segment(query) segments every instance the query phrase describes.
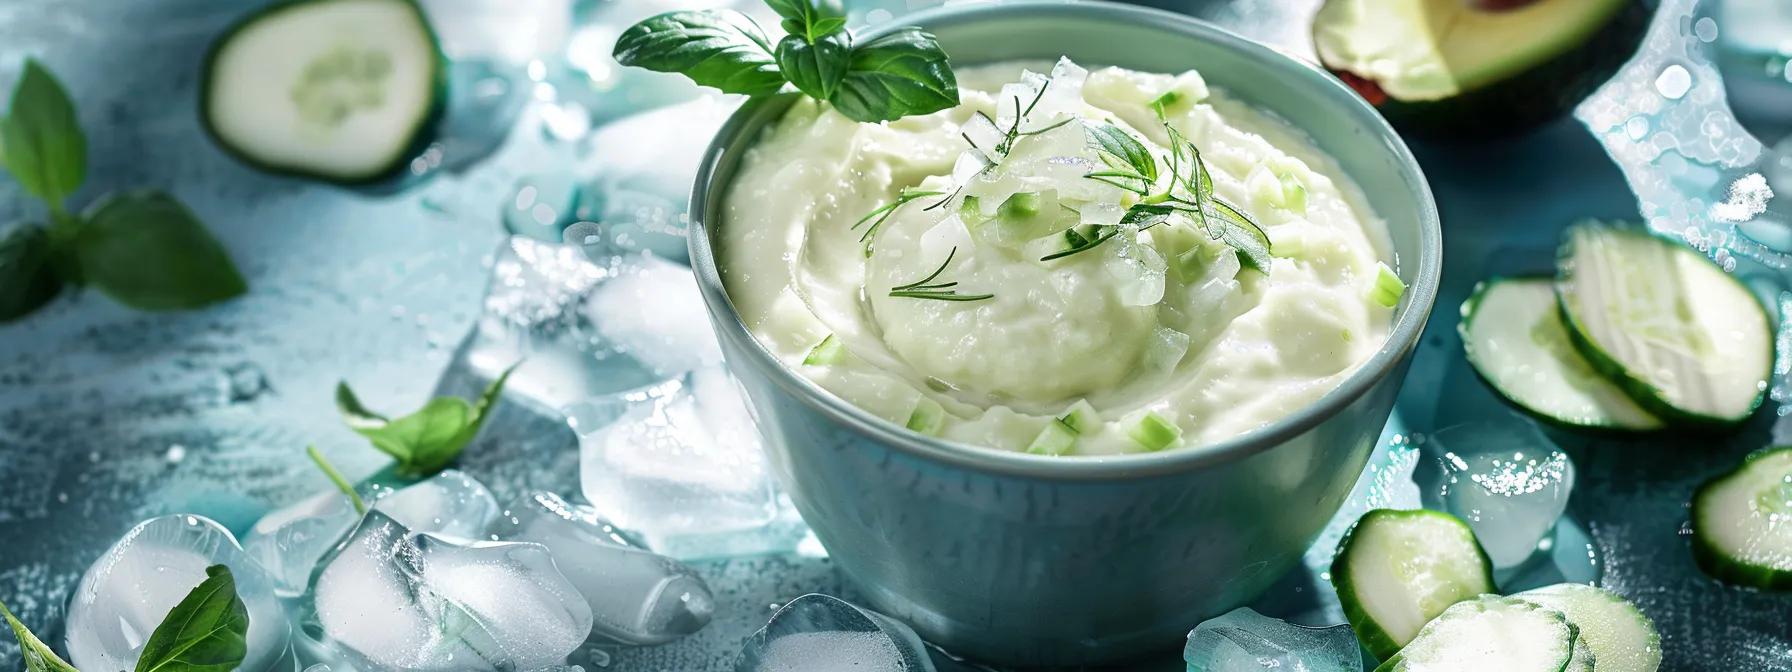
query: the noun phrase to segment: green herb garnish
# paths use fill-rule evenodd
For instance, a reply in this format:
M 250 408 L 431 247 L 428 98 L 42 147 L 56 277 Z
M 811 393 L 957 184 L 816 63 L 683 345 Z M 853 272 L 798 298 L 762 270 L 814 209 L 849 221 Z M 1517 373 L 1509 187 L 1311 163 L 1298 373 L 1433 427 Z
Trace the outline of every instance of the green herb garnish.
M 354 487 L 321 453 L 314 445 L 307 447 L 306 452 L 310 459 L 341 492 L 348 497 L 357 514 L 365 514 L 367 510 L 366 504 Z
M 246 637 L 249 621 L 246 606 L 237 594 L 234 578 L 227 565 L 208 566 L 207 577 L 167 614 L 144 643 L 134 672 L 230 672 L 241 664 L 247 653 Z M 0 612 L 18 640 L 26 672 L 79 672 L 75 667 L 62 659 L 11 613 L 4 603 L 0 603 Z
M 394 419 L 375 413 L 365 407 L 345 382 L 339 384 L 336 393 L 336 403 L 345 423 L 353 430 L 370 440 L 374 447 L 396 459 L 396 472 L 407 477 L 429 476 L 444 469 L 453 462 L 477 434 L 504 385 L 517 365 L 513 365 L 489 384 L 475 404 L 457 397 L 437 397 L 412 414 Z
M 135 668 L 136 672 L 231 672 L 241 664 L 247 652 L 246 636 L 249 624 L 249 617 L 245 605 L 237 594 L 234 578 L 227 566 L 220 564 L 206 568 L 207 577 L 171 610 L 145 643 Z
M 852 225 L 851 229 L 856 230 L 869 223 L 869 225 L 860 236 L 859 241 L 863 244 L 865 257 L 870 257 L 873 251 L 875 234 L 884 222 L 888 220 L 898 208 L 910 202 L 925 197 L 940 195 L 945 192 L 915 190 L 903 187 L 895 201 L 881 206 L 866 215 Z
M 1164 126 L 1169 136 L 1168 178 L 1162 191 L 1154 190 L 1162 175 L 1158 160 L 1143 144 L 1122 129 L 1110 124 L 1089 127 L 1089 135 L 1107 168 L 1084 176 L 1136 194 L 1140 199 L 1122 217 L 1121 226 L 1133 226 L 1140 230 L 1167 222 L 1170 215 L 1180 212 L 1208 231 L 1211 237 L 1234 247 L 1244 265 L 1263 271 L 1269 269 L 1271 244 L 1263 229 L 1239 208 L 1214 196 L 1211 176 L 1200 156 L 1199 149 L 1166 121 Z M 1070 239 L 1070 248 L 1042 258 L 1044 262 L 1091 249 L 1112 237 L 1112 233 L 1095 236 L 1083 236 L 1081 241 Z
M 945 301 L 976 301 L 994 298 L 993 294 L 966 295 L 958 294 L 956 288 L 957 282 L 932 283 L 945 271 L 955 256 L 957 248 L 955 246 L 938 268 L 921 280 L 901 286 L 893 287 L 889 293 L 891 297 L 940 300 Z
M 1008 128 L 1003 129 L 996 120 L 980 110 L 975 114 L 1001 133 L 1002 137 L 990 151 L 986 151 L 977 145 L 967 134 L 961 133 L 961 137 L 984 159 L 985 171 L 996 165 L 1008 156 L 1021 138 L 1042 134 L 1064 126 L 1074 121 L 1074 117 L 1068 117 L 1045 127 L 1023 131 L 1021 128 L 1049 88 L 1051 80 L 1047 79 L 1041 85 L 1031 100 L 1023 106 L 1019 95 L 1012 98 L 1016 113 Z
M 618 39 L 613 55 L 621 65 L 684 75 L 699 84 L 750 96 L 775 94 L 787 82 L 806 95 L 832 104 L 837 111 L 855 121 L 871 123 L 936 112 L 959 104 L 957 85 L 947 57 L 932 35 L 915 27 L 902 28 L 860 44 L 845 27 L 844 13 L 837 5 L 813 0 L 765 0 L 781 18 L 780 26 L 786 34 L 774 44 L 750 18 L 733 10 L 678 11 L 657 15 L 629 27 Z
M 124 305 L 144 310 L 176 310 L 198 308 L 236 297 L 247 291 L 246 283 L 221 246 L 190 211 L 172 197 L 155 191 L 104 196 L 81 213 L 69 212 L 65 202 L 83 183 L 87 174 L 86 141 L 72 102 L 59 82 L 35 60 L 27 59 L 5 117 L 0 117 L 0 163 L 26 191 L 46 203 L 49 225 L 19 224 L 0 237 L 0 322 L 19 319 L 52 300 L 65 285 L 92 285 Z
M 47 645 L 38 638 L 11 613 L 4 603 L 0 603 L 0 615 L 7 621 L 19 643 L 22 658 L 27 672 L 79 672 L 72 665 L 63 660 Z

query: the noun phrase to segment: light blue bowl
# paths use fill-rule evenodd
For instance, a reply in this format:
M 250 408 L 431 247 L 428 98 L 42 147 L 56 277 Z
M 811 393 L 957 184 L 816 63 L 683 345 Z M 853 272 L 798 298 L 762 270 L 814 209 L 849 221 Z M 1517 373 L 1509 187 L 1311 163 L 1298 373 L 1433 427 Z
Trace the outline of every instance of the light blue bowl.
M 1178 646 L 1195 623 L 1252 600 L 1294 565 L 1349 492 L 1390 412 L 1400 380 L 1433 305 L 1441 268 L 1440 228 L 1430 189 L 1406 147 L 1374 111 L 1342 84 L 1310 64 L 1185 16 L 1125 5 L 1026 1 L 948 7 L 904 18 L 933 32 L 957 65 L 1068 56 L 1080 63 L 1174 73 L 1197 67 L 1210 84 L 1304 128 L 1360 185 L 1391 233 L 1406 293 L 1385 346 L 1335 390 L 1310 407 L 1260 429 L 1217 444 L 1165 452 L 1098 458 L 1054 458 L 970 447 L 915 435 L 843 402 L 784 366 L 752 337 L 725 293 L 714 253 L 723 197 L 743 151 L 790 105 L 789 96 L 754 101 L 740 109 L 715 138 L 693 191 L 690 236 L 691 260 L 729 365 L 748 391 L 777 476 L 840 568 L 878 608 L 911 624 L 926 638 L 955 651 L 1007 665 L 1072 665 L 1111 662 Z

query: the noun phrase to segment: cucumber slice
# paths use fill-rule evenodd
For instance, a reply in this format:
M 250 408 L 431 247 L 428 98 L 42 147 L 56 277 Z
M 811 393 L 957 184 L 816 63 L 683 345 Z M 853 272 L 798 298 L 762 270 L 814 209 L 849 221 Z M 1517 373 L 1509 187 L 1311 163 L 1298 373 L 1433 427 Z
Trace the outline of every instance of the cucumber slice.
M 1607 590 L 1583 584 L 1564 583 L 1519 593 L 1516 597 L 1562 613 L 1579 629 L 1580 638 L 1590 649 L 1598 672 L 1653 672 L 1660 667 L 1662 656 L 1661 639 L 1651 620 L 1627 600 Z
M 1480 377 L 1500 396 L 1515 406 L 1543 420 L 1568 427 L 1633 430 L 1659 429 L 1663 423 L 1636 405 L 1621 389 L 1597 373 L 1576 350 L 1561 320 L 1553 280 L 1545 278 L 1496 278 L 1479 284 L 1461 308 L 1462 319 L 1458 327 L 1468 361 Z
M 1412 642 L 1376 669 L 1380 672 L 1583 672 L 1592 670 L 1596 661 L 1586 645 L 1578 643 L 1578 630 L 1562 613 L 1522 600 L 1491 595 L 1482 596 L 1453 605 L 1424 626 Z
M 1388 659 L 1414 638 L 1427 623 L 1457 602 L 1495 591 L 1492 564 L 1466 523 L 1446 513 L 1433 511 L 1375 509 L 1362 516 L 1344 536 L 1330 570 L 1331 578 L 1346 616 L 1364 647 L 1379 659 Z
M 1729 583 L 1772 590 L 1792 590 L 1792 447 L 1779 447 L 1752 455 L 1736 469 L 1706 482 L 1695 491 L 1692 501 L 1693 551 L 1699 566 L 1710 576 Z
M 269 171 L 347 183 L 376 181 L 405 167 L 441 108 L 445 85 L 443 59 L 439 44 L 422 10 L 411 0 L 294 0 L 273 5 L 242 20 L 215 42 L 204 64 L 201 109 L 203 125 L 226 150 L 246 162 Z
M 1746 287 L 1695 250 L 1638 229 L 1585 221 L 1568 228 L 1559 260 L 1558 297 L 1562 315 L 1575 345 L 1595 368 L 1620 385 L 1641 406 L 1666 420 L 1694 424 L 1726 426 L 1744 422 L 1762 402 L 1773 360 L 1773 322 L 1762 305 Z

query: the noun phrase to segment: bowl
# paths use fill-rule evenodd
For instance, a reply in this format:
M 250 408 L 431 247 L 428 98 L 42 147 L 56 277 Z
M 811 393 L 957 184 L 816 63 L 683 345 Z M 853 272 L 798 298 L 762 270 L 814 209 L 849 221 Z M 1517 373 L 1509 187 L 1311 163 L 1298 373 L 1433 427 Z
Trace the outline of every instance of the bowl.
M 729 367 L 744 387 L 764 438 L 770 467 L 839 568 L 873 606 L 912 625 L 925 638 L 950 650 L 1002 665 L 1057 666 L 1110 663 L 1177 646 L 1199 621 L 1251 601 L 1295 565 L 1350 492 L 1391 412 L 1396 392 L 1435 299 L 1441 264 L 1441 233 L 1432 194 L 1414 159 L 1395 133 L 1351 90 L 1315 66 L 1196 20 L 1163 11 L 1108 3 L 1023 1 L 946 7 L 902 17 L 898 25 L 918 25 L 934 33 L 956 65 L 1068 56 L 1080 63 L 1174 73 L 1197 67 L 1211 85 L 1302 128 L 1358 182 L 1390 232 L 1400 277 L 1410 287 L 1397 307 L 1387 343 L 1336 389 L 1291 416 L 1220 443 L 1155 453 L 1100 457 L 1053 458 L 956 444 L 911 433 L 839 399 L 782 364 L 749 333 L 724 288 L 714 255 L 722 202 L 743 152 L 794 100 L 788 95 L 747 102 L 720 130 L 702 164 L 692 195 L 689 246 L 693 268 Z

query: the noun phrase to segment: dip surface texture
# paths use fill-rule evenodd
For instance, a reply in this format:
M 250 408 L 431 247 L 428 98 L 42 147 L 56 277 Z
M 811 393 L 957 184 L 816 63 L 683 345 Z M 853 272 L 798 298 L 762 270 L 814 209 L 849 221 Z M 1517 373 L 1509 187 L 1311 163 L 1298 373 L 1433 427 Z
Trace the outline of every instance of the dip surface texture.
M 1200 446 L 1263 426 L 1315 401 L 1342 381 L 1384 342 L 1393 310 L 1374 298 L 1378 275 L 1390 248 L 1384 229 L 1355 185 L 1303 135 L 1264 112 L 1209 90 L 1198 74 L 1163 75 L 1108 68 L 1092 71 L 1064 61 L 960 68 L 960 107 L 881 125 L 855 123 L 809 98 L 801 99 L 749 149 L 725 199 L 718 236 L 719 262 L 728 294 L 755 337 L 789 366 L 841 398 L 898 425 L 966 444 L 1057 455 L 1094 455 Z M 1186 210 L 1146 219 L 1154 193 L 1175 193 L 1171 172 L 1200 187 L 1185 146 L 1192 144 L 1211 178 L 1211 198 L 1234 206 L 1261 227 L 1271 245 L 1265 269 L 1217 233 L 1224 225 Z M 1088 177 L 1128 165 L 1096 140 L 1117 129 L 1153 155 L 1156 181 Z

